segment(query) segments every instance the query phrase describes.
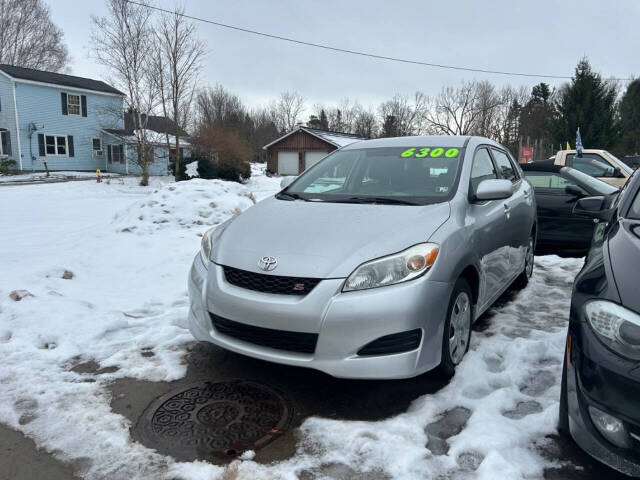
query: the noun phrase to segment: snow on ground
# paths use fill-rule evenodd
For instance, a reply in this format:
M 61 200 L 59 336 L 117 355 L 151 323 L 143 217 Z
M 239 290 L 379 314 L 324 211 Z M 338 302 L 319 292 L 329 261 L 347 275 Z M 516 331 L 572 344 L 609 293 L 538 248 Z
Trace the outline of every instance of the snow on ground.
M 96 178 L 96 172 L 76 171 L 51 171 L 49 177 L 47 177 L 45 172 L 37 172 L 25 174 L 7 175 L 0 174 L 0 183 L 27 182 L 46 181 L 70 179 Z M 121 175 L 115 173 L 101 172 L 101 176 L 105 178 L 110 177 L 117 177 Z
M 445 477 L 458 478 L 539 478 L 546 464 L 534 446 L 555 429 L 560 371 L 572 279 L 580 268 L 582 260 L 539 257 L 531 284 L 507 303 L 496 308 L 472 338 L 471 349 L 451 383 L 436 393 L 418 398 L 406 413 L 378 422 L 343 421 L 312 417 L 303 423 L 296 456 L 286 461 L 263 466 L 250 460 L 238 460 L 225 469 L 202 462 L 179 463 L 131 440 L 128 420 L 110 410 L 106 383 L 121 376 L 165 382 L 184 376 L 184 344 L 192 340 L 186 325 L 188 304 L 186 282 L 190 262 L 199 249 L 200 236 L 208 227 L 253 204 L 252 195 L 259 200 L 279 190 L 279 178 L 264 177 L 263 166 L 253 165 L 253 177 L 244 185 L 219 181 L 195 180 L 174 184 L 166 177 L 153 177 L 151 187 L 139 187 L 135 178 L 117 178 L 108 183 L 80 182 L 6 187 L 0 188 L 0 216 L 3 244 L 0 254 L 0 404 L 0 422 L 22 432 L 64 461 L 74 462 L 88 478 L 221 478 L 226 469 L 226 478 L 297 478 L 301 472 L 321 472 L 329 465 L 364 473 L 369 477 L 404 479 Z M 461 432 L 447 439 L 448 453 L 442 454 L 426 433 L 452 408 L 467 421 Z M 71 371 L 70 367 L 89 360 L 120 370 L 91 376 Z M 9 298 L 10 291 L 25 289 L 32 293 L 17 303 Z M 65 269 L 73 272 L 73 279 L 62 279 Z M 141 355 L 151 349 L 155 356 Z

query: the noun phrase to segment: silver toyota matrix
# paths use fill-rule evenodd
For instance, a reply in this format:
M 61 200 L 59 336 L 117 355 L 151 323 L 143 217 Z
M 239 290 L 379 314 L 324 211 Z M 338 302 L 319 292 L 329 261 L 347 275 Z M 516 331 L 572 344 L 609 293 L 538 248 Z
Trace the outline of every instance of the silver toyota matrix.
M 469 348 L 471 325 L 514 281 L 524 287 L 532 274 L 536 231 L 536 209 L 532 188 L 505 147 L 483 137 L 431 136 L 390 138 L 361 141 L 335 151 L 294 179 L 284 178 L 282 191 L 209 231 L 203 236 L 200 254 L 194 260 L 188 281 L 191 304 L 189 318 L 191 333 L 199 340 L 212 342 L 228 350 L 268 361 L 316 369 L 337 377 L 368 379 L 407 378 L 436 368 L 443 376 L 451 376 Z

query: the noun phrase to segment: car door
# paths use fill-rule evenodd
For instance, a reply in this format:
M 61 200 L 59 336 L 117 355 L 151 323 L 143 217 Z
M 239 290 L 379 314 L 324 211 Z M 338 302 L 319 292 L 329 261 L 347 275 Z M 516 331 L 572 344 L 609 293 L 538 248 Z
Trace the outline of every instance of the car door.
M 616 171 L 617 165 L 612 164 L 608 159 L 596 153 L 584 153 L 582 157 L 577 157 L 577 154 L 571 153 L 567 155 L 565 164 L 582 172 L 599 179 L 614 186 L 619 187 L 623 186 L 626 182 L 626 177 L 621 173 Z
M 534 186 L 538 217 L 538 245 L 556 245 L 569 246 L 579 249 L 588 247 L 592 238 L 594 225 L 592 219 L 578 216 L 573 214 L 573 208 L 579 197 L 589 195 L 586 191 L 574 182 L 562 176 L 560 172 L 542 171 L 529 171 L 525 173 L 527 180 Z M 567 190 L 567 186 L 574 190 L 573 192 Z M 581 190 L 583 194 L 577 194 Z
M 476 252 L 480 260 L 481 280 L 478 305 L 481 309 L 500 292 L 504 284 L 504 279 L 509 275 L 510 265 L 507 235 L 507 226 L 504 200 L 480 201 L 475 201 L 475 195 L 478 186 L 483 180 L 499 178 L 495 165 L 487 147 L 478 147 L 473 156 L 469 188 L 470 205 L 468 218 L 472 225 L 472 243 L 470 247 Z
M 491 151 L 501 177 L 512 182 L 514 190 L 512 196 L 505 200 L 505 207 L 510 265 L 509 271 L 510 275 L 504 281 L 510 282 L 513 276 L 519 273 L 523 268 L 533 221 L 532 214 L 532 204 L 533 192 L 530 183 L 523 181 L 520 169 L 516 167 L 515 163 L 508 153 L 500 149 L 492 148 Z

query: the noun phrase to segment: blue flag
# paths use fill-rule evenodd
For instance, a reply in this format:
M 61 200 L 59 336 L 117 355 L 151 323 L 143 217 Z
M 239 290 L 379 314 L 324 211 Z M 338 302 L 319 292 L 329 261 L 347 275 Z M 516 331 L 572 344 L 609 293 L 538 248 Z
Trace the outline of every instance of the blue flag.
M 583 147 L 579 128 L 579 126 L 577 130 L 576 145 L 577 157 L 582 159 Z

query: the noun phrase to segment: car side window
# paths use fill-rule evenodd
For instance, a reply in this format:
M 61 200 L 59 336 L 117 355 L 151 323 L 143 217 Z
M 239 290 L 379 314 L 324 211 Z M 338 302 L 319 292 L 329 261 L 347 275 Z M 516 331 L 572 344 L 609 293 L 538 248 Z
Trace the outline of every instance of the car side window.
M 563 193 L 567 185 L 577 186 L 575 183 L 563 177 L 557 173 L 544 171 L 525 171 L 524 173 L 526 178 L 536 190 L 543 189 L 552 193 Z
M 640 220 L 640 190 L 636 195 L 636 196 L 630 208 L 628 215 L 628 217 L 632 219 L 636 219 Z
M 591 176 L 598 177 L 608 177 L 613 176 L 614 171 L 613 167 L 599 155 L 586 153 L 580 158 L 573 154 L 567 154 L 567 161 L 569 165 L 578 170 Z
M 472 165 L 470 182 L 472 196 L 476 194 L 478 185 L 484 180 L 491 179 L 497 179 L 498 177 L 494 164 L 487 148 L 480 148 L 475 152 Z
M 493 149 L 493 153 L 496 163 L 501 174 L 503 178 L 509 180 L 513 183 L 517 182 L 519 180 L 519 176 L 516 169 L 507 155 L 502 151 Z

